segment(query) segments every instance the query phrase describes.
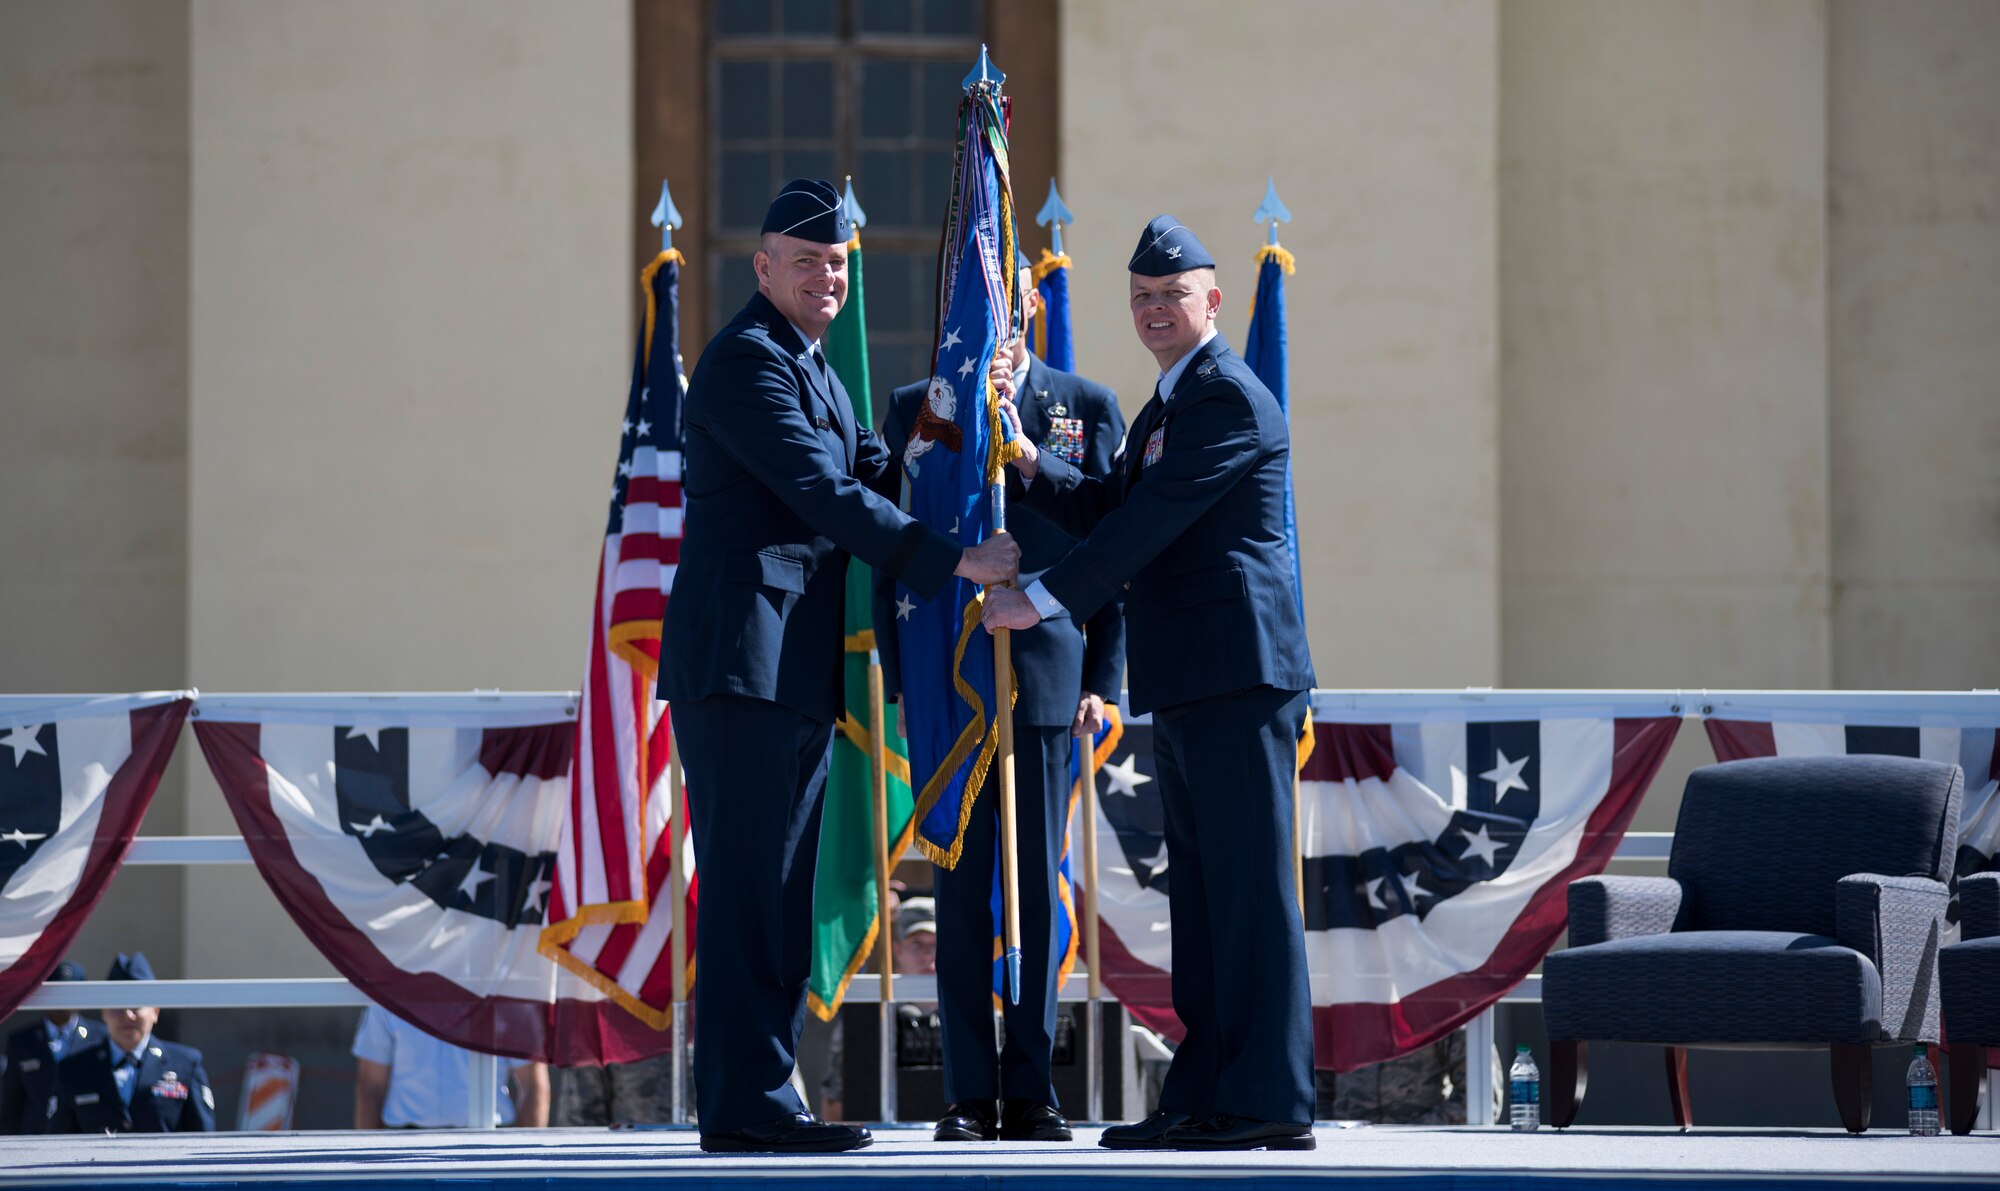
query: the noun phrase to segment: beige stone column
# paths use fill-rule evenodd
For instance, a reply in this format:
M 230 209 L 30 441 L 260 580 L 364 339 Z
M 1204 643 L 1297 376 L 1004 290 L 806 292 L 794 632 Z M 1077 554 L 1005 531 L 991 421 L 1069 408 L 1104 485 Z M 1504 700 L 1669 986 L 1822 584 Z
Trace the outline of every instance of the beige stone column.
M 186 682 L 188 23 L 187 5 L 160 0 L 84 0 L 60 4 L 15 3 L 0 9 L 0 693 L 116 692 L 177 687 Z M 172 869 L 128 869 L 118 876 L 70 951 L 97 977 L 117 950 L 144 949 L 162 976 L 181 975 L 181 878 Z M 186 788 L 178 762 L 155 797 L 144 831 L 180 834 Z
M 1962 688 L 2000 685 L 2000 6 L 1976 0 L 1895 6 L 1838 0 L 1830 6 L 1830 136 L 1834 683 L 1851 688 Z
M 1504 6 L 1501 39 L 1501 206 L 1503 675 L 1508 686 L 1823 686 L 1831 675 L 1828 580 L 1825 39 L 1822 6 L 1811 2 L 1602 3 L 1597 0 L 1526 0 Z
M 631 15 L 625 4 L 200 1 L 193 6 L 190 673 L 202 687 L 220 690 L 564 689 L 578 686 L 631 348 Z M 192 907 L 230 906 L 230 930 L 208 930 L 199 912 L 187 924 L 190 966 L 226 975 L 302 975 L 326 971 L 251 870 L 201 869 L 189 879 Z M 206 774 L 194 792 L 194 830 L 234 830 Z
M 1079 222 L 1066 231 L 1079 371 L 1117 387 L 1129 416 L 1149 399 L 1158 368 L 1137 342 L 1126 307 L 1126 262 L 1147 219 L 1168 211 L 1195 230 L 1217 259 L 1225 301 L 1221 330 L 1241 350 L 1263 233 L 1250 219 L 1272 174 L 1297 220 L 1281 230 L 1300 267 L 1288 286 L 1292 435 L 1309 629 L 1322 686 L 1490 685 L 1498 679 L 1499 516 L 1496 501 L 1496 8 L 1489 2 L 1268 3 L 1226 6 L 1189 0 L 1103 0 L 1062 6 L 1062 189 Z M 1019 193 L 1041 196 L 1045 179 L 1017 179 Z

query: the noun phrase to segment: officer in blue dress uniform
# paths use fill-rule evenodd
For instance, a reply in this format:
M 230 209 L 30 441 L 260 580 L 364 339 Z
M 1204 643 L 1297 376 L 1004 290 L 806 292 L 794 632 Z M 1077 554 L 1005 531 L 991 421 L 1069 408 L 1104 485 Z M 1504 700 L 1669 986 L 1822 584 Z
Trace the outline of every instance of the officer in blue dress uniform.
M 848 396 L 821 353 L 819 341 L 846 298 L 848 222 L 829 182 L 797 179 L 782 190 L 768 208 L 755 267 L 759 291 L 702 352 L 684 403 L 684 537 L 664 628 L 658 696 L 670 701 L 686 776 L 704 909 L 697 939 L 694 1064 L 702 1146 L 726 1152 L 824 1152 L 859 1148 L 871 1140 L 867 1132 L 813 1118 L 790 1085 L 809 976 L 813 879 L 832 729 L 841 711 L 846 559 L 852 554 L 928 597 L 954 573 L 985 585 L 1014 576 L 1019 548 L 1006 534 L 967 549 L 898 511 L 894 460 L 871 429 L 857 426 Z
M 1026 628 L 1051 615 L 1090 616 L 1123 591 L 1128 629 L 1128 691 L 1134 713 L 1154 712 L 1156 762 L 1169 860 L 1174 1005 L 1187 1032 L 1165 1079 L 1158 1110 L 1143 1121 L 1106 1130 L 1101 1143 L 1112 1148 L 1312 1149 L 1312 1023 L 1306 959 L 1293 875 L 1292 792 L 1299 736 L 1314 678 L 1284 526 L 1284 488 L 1290 448 L 1286 420 L 1272 395 L 1214 330 L 1220 299 L 1211 258 L 1194 234 L 1168 215 L 1149 223 L 1129 264 L 1129 298 L 1136 331 L 1162 371 L 1155 393 L 1131 427 L 1120 474 L 1100 481 L 1047 452 L 1026 451 L 1017 462 L 1019 498 L 1084 539 L 1024 591 L 988 591 L 983 618 L 989 627 Z
M 152 1032 L 160 1013 L 156 1007 L 103 1010 L 105 1029 L 89 1044 L 65 1056 L 59 1066 L 59 1089 L 49 1128 L 50 1133 L 214 1132 L 214 1096 L 199 1050 L 158 1038 Z M 154 973 L 142 952 L 129 955 L 119 954 L 107 974 L 107 980 L 151 981 Z
M 63 1055 L 87 1044 L 99 1031 L 71 1010 L 46 1013 L 44 1020 L 13 1032 L 7 1040 L 4 1067 L 0 1072 L 0 1134 L 39 1134 L 47 1132 L 50 1107 L 57 1094 L 57 1066 Z M 63 960 L 47 979 L 48 983 L 78 981 L 87 978 L 81 964 Z
M 1012 654 L 1018 693 L 1014 710 L 1021 939 L 1024 960 L 1020 1003 L 1003 1006 L 1005 1045 L 996 1052 L 992 1018 L 995 926 L 991 910 L 992 875 L 997 862 L 997 801 L 989 780 L 985 812 L 971 817 L 957 868 L 936 870 L 939 1010 L 944 1040 L 944 1097 L 949 1104 L 934 1133 L 937 1141 L 1002 1140 L 1068 1141 L 1072 1134 L 1060 1113 L 1051 1075 L 1059 954 L 1055 929 L 1058 869 L 1069 806 L 1072 734 L 1099 729 L 1105 702 L 1116 702 L 1124 670 L 1124 624 L 1120 602 L 1111 599 L 1084 624 L 1063 615 L 1012 636 Z M 1111 389 L 1047 365 L 1017 341 L 1006 355 L 1016 385 L 1022 430 L 1046 452 L 1100 479 L 1111 474 L 1126 426 Z M 1010 509 L 1007 527 L 1020 544 L 1023 585 L 1067 554 L 1076 539 L 1035 512 Z M 874 620 L 889 698 L 898 698 L 897 594 L 893 580 L 876 573 Z M 883 441 L 901 457 L 929 383 L 918 382 L 894 390 L 882 430 Z M 1016 255 L 1029 319 L 1038 303 L 1027 258 Z

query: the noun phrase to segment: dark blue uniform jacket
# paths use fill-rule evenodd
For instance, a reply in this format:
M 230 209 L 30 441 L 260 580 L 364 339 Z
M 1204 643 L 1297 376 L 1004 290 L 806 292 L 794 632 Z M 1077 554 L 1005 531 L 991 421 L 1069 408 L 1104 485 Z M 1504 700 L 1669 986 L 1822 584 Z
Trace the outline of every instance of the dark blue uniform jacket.
M 1085 624 L 1070 618 L 1054 619 L 1012 635 L 1012 657 L 1017 679 L 1016 722 L 1045 727 L 1068 726 L 1072 721 L 1083 689 L 1103 696 L 1108 703 L 1118 702 L 1125 664 L 1124 619 L 1120 600 L 1107 601 Z M 1017 403 L 1025 436 L 1047 450 L 1053 418 L 1082 422 L 1082 457 L 1077 465 L 1086 476 L 1111 476 L 1126 427 L 1113 391 L 1079 376 L 1053 368 L 1031 355 L 1024 389 Z M 1022 551 L 1020 587 L 1025 588 L 1074 547 L 1076 539 L 1040 514 L 1022 507 L 1009 507 L 1006 524 Z M 875 575 L 873 620 L 889 698 L 897 697 L 901 689 L 893 580 L 878 571 Z M 881 436 L 899 462 L 928 385 L 921 381 L 893 391 Z
M 12 1033 L 7 1040 L 5 1071 L 0 1076 L 0 1134 L 38 1134 L 46 1132 L 49 1114 L 58 1088 L 58 1063 L 51 1053 L 45 1023 L 38 1019 L 34 1024 Z M 71 1048 L 81 1048 L 101 1033 L 101 1028 L 87 1022 L 80 1022 Z
M 707 345 L 691 377 L 684 408 L 684 540 L 664 626 L 659 697 L 678 701 L 730 694 L 770 701 L 822 722 L 837 721 L 842 703 L 845 571 L 850 553 L 927 596 L 938 591 L 959 563 L 961 546 L 899 512 L 895 461 L 872 430 L 857 426 L 849 397 L 837 377 L 813 364 L 796 330 L 760 293 Z
M 1271 394 L 1218 334 L 1193 354 L 1166 404 L 1155 395 L 1130 427 L 1119 474 L 1100 481 L 1045 453 L 1034 479 L 1024 486 L 1014 471 L 1009 485 L 1031 507 L 1085 540 L 1041 576 L 1046 589 L 1075 616 L 1088 617 L 1124 592 L 1130 708 L 1136 714 L 1261 685 L 1299 691 L 1313 686 L 1314 676 L 1285 535 L 1283 509 L 1289 438 L 1285 417 Z
M 215 1127 L 213 1092 L 198 1049 L 155 1038 L 145 1043 L 129 1108 L 119 1099 L 107 1035 L 100 1029 L 90 1044 L 64 1056 L 59 1069 L 60 1087 L 57 1109 L 50 1122 L 51 1133 L 162 1132 L 213 1132 Z

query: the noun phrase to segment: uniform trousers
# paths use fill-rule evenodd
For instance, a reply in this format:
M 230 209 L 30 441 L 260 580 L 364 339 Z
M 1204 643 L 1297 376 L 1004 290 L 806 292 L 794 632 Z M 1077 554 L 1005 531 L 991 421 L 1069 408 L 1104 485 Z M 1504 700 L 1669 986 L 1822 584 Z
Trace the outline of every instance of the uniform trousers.
M 1308 692 L 1258 687 L 1160 709 L 1154 713 L 1156 767 L 1163 805 L 1169 872 L 1173 1002 L 1186 1033 L 1164 1078 L 1159 1107 L 1199 1118 L 1218 1113 L 1303 1126 L 1314 1118 L 1312 999 L 1293 867 L 1292 790 Z
M 718 695 L 674 704 L 672 711 L 685 770 L 700 892 L 700 918 L 696 936 L 694 1070 L 699 1127 L 704 1134 L 731 1132 L 807 1110 L 791 1082 L 803 1018 L 810 967 L 814 875 L 821 818 L 821 799 L 828 771 L 832 725 L 771 702 L 739 696 Z
M 960 859 L 955 869 L 936 868 L 937 977 L 944 1050 L 943 1085 L 946 1102 L 1013 1100 L 1057 1107 L 1051 1075 L 1051 1055 L 1057 1010 L 1056 983 L 1062 956 L 1053 920 L 1059 912 L 1057 874 L 1069 807 L 1070 728 L 1015 724 L 1019 913 L 1023 962 L 1019 1004 L 1001 999 L 1006 1041 L 996 1049 L 993 1014 L 996 966 L 995 939 L 1003 930 L 992 909 L 993 876 L 1000 865 L 997 759 L 966 829 Z

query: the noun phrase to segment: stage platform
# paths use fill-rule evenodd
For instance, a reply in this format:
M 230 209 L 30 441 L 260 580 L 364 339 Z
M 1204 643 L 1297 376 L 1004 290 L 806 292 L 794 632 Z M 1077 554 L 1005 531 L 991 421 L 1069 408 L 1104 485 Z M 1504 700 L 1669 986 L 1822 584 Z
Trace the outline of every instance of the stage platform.
M 1233 1188 L 1300 1187 L 1319 1183 L 1400 1191 L 1496 1191 L 1532 1188 L 1566 1191 L 1643 1182 L 1650 1187 L 1731 1191 L 1738 1188 L 2000 1187 L 2000 1135 L 1917 1138 L 1882 1131 L 1855 1137 L 1836 1131 L 1581 1129 L 1517 1134 L 1493 1129 L 1327 1126 L 1314 1152 L 1228 1154 L 1118 1153 L 1096 1147 L 1097 1129 L 1082 1129 L 1070 1145 L 939 1145 L 925 1128 L 878 1129 L 873 1147 L 847 1155 L 787 1158 L 705 1155 L 685 1130 L 420 1131 L 166 1136 L 0 1138 L 0 1187 L 329 1188 L 526 1191 L 703 1183 L 832 1191 L 877 1186 L 903 1188 L 1061 1187 L 1121 1191 L 1195 1180 L 1226 1180 Z

